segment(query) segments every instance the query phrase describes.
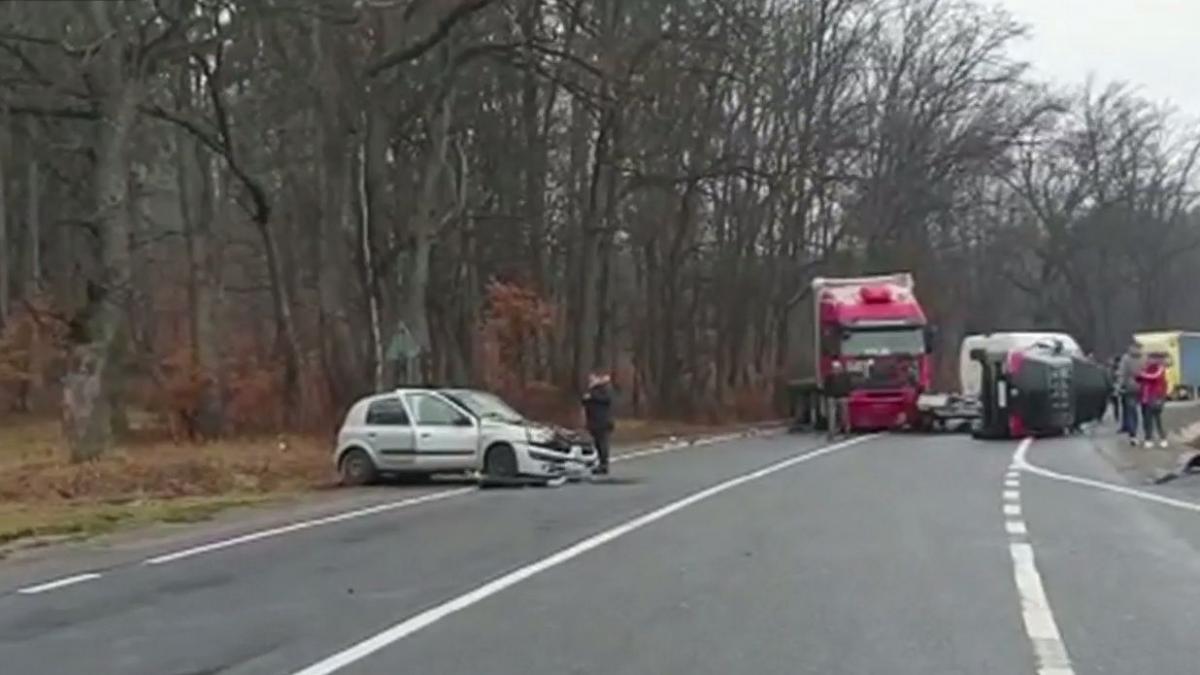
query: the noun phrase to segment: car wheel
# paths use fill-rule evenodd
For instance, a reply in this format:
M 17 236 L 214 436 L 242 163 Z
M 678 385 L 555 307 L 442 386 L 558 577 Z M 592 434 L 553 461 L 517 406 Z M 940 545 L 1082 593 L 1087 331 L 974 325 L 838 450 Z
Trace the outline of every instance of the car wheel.
M 356 448 L 348 451 L 343 457 L 339 465 L 339 471 L 342 483 L 349 486 L 359 486 L 371 484 L 377 480 L 378 472 L 371 458 L 365 451 Z
M 484 467 L 484 474 L 489 477 L 496 478 L 516 478 L 518 471 L 516 456 L 512 448 L 507 445 L 499 444 L 489 448 L 485 456 Z

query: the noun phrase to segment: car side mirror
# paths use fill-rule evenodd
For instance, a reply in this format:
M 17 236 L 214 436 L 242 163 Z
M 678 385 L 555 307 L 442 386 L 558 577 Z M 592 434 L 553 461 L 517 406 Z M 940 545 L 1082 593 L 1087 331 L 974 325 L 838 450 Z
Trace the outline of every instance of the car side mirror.
M 979 348 L 975 348 L 970 350 L 969 355 L 972 360 L 983 362 L 986 358 L 986 350 Z
M 464 427 L 469 427 L 474 426 L 474 422 L 469 418 L 465 416 L 457 418 L 455 422 L 455 426 Z

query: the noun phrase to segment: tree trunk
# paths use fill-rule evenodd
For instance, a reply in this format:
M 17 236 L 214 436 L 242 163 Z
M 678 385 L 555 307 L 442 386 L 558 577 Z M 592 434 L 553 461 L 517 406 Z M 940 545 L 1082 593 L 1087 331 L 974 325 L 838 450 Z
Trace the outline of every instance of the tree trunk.
M 70 368 L 64 382 L 62 417 L 63 432 L 73 461 L 85 461 L 102 455 L 111 445 L 111 383 L 117 379 L 121 344 L 126 337 L 128 300 L 131 266 L 129 210 L 126 205 L 129 189 L 128 173 L 129 165 L 128 147 L 142 95 L 142 83 L 135 80 L 120 81 L 122 45 L 115 42 L 104 47 L 98 58 L 105 58 L 109 76 L 115 81 L 102 102 L 93 172 L 94 201 L 100 240 L 100 271 L 97 280 L 89 280 L 86 305 L 74 321 Z
M 450 95 L 436 105 L 436 113 L 431 121 L 432 129 L 431 143 L 420 186 L 416 210 L 411 229 L 411 247 L 405 270 L 401 306 L 402 316 L 412 336 L 423 352 L 428 352 L 431 343 L 426 304 L 429 281 L 430 258 L 437 224 L 434 213 L 438 210 L 438 186 L 446 169 L 449 129 L 451 113 Z M 406 378 L 411 380 L 420 376 L 410 364 Z
M 0 330 L 6 324 L 9 314 L 11 268 L 8 241 L 8 203 L 6 187 L 6 164 L 12 156 L 9 134 L 9 127 L 10 121 L 8 115 L 0 115 Z
M 40 168 L 36 159 L 31 159 L 28 166 L 27 189 L 27 246 L 28 276 L 23 286 L 23 293 L 26 300 L 39 306 L 41 289 L 40 210 Z M 22 412 L 30 412 L 41 396 L 44 386 L 44 371 L 40 322 L 34 320 L 30 325 L 28 356 L 28 378 L 21 383 L 17 405 Z
M 533 69 L 527 69 L 522 75 L 521 106 L 522 135 L 525 143 L 526 159 L 523 163 L 523 184 L 528 263 L 530 277 L 529 281 L 534 289 L 542 293 L 545 286 L 545 252 L 547 244 L 544 231 L 546 172 L 546 143 L 541 134 L 540 113 L 538 89 L 541 78 Z M 528 39 L 535 39 L 541 10 L 540 2 L 528 2 L 521 18 L 521 32 Z
M 368 96 L 370 108 L 367 114 L 367 132 L 363 135 L 358 152 L 358 193 L 360 210 L 358 238 L 362 282 L 366 298 L 371 379 L 374 392 L 383 391 L 385 360 L 381 322 L 380 284 L 376 274 L 373 252 L 373 233 L 378 215 L 383 211 L 382 199 L 386 183 L 387 120 L 380 106 Z
M 177 164 L 179 192 L 189 270 L 189 326 L 192 345 L 192 364 L 200 384 L 194 419 L 194 432 L 202 438 L 209 439 L 218 437 L 223 433 L 224 415 L 220 386 L 221 378 L 218 348 L 218 332 L 215 296 L 216 276 L 214 265 L 212 226 L 220 193 L 215 188 L 213 178 L 214 168 L 198 154 L 196 140 L 181 133 L 178 138 Z
M 582 224 L 582 245 L 579 258 L 578 299 L 580 309 L 576 340 L 574 378 L 576 383 L 584 382 L 588 370 L 596 366 L 599 352 L 597 341 L 599 330 L 599 298 L 601 270 L 601 242 L 604 226 L 602 222 L 602 194 L 604 177 L 609 173 L 612 121 L 615 113 L 607 110 L 597 130 L 594 146 L 594 157 L 587 197 L 587 205 Z
M 40 168 L 37 159 L 31 159 L 28 166 L 27 191 L 27 243 L 28 277 L 25 290 L 26 296 L 34 296 L 41 290 L 41 242 L 40 201 L 41 197 L 40 182 Z
M 263 244 L 268 270 L 275 327 L 276 352 L 282 362 L 282 413 L 284 425 L 291 428 L 297 420 L 302 399 L 300 388 L 300 353 L 288 287 L 276 238 L 270 223 L 257 219 L 255 223 Z

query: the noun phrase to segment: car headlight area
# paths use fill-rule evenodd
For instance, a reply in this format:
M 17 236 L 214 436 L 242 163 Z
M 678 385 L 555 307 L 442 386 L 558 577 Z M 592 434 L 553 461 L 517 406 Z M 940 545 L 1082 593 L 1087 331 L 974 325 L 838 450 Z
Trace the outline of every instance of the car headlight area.
M 565 452 L 550 448 L 529 443 L 512 443 L 520 473 L 528 476 L 543 477 L 569 476 L 584 473 L 595 467 L 599 459 L 591 445 L 580 445 L 572 446 Z

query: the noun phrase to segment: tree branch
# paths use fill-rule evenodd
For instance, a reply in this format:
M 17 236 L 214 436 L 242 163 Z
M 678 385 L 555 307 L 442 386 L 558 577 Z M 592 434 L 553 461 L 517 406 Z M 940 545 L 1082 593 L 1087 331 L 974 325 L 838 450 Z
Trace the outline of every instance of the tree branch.
M 390 69 L 421 57 L 444 39 L 457 24 L 490 5 L 495 0 L 464 0 L 448 13 L 438 22 L 433 31 L 417 42 L 385 55 L 366 67 L 365 73 L 368 78 L 373 78 Z

